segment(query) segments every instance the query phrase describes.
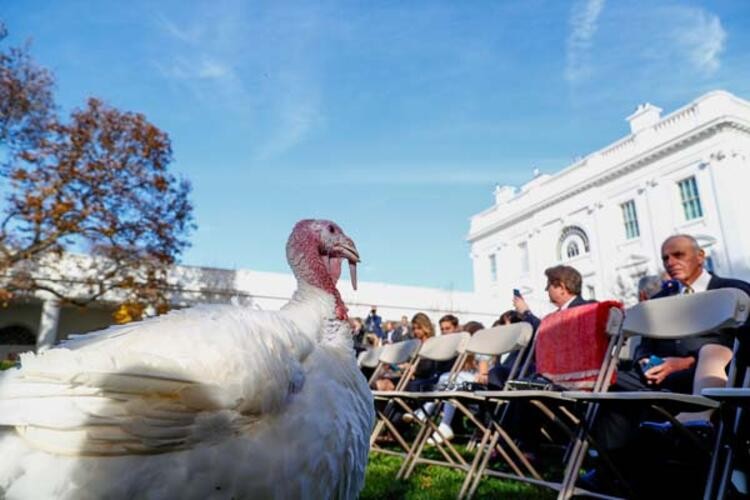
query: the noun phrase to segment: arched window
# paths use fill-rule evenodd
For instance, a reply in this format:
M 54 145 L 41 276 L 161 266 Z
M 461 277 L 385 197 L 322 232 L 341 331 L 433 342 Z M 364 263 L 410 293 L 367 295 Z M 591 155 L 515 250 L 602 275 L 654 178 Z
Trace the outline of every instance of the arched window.
M 0 328 L 0 345 L 35 345 L 37 340 L 31 329 L 21 325 L 12 325 Z
M 589 239 L 585 231 L 581 228 L 577 226 L 567 226 L 562 231 L 558 241 L 557 254 L 560 261 L 568 260 L 583 254 L 589 253 L 590 250 Z
M 567 246 L 566 252 L 568 258 L 572 258 L 578 256 L 580 253 L 579 247 L 576 241 L 570 241 Z

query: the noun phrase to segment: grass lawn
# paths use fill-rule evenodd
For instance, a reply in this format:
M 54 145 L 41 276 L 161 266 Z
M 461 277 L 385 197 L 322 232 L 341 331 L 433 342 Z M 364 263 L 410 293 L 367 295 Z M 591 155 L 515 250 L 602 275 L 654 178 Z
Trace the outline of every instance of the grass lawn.
M 367 470 L 365 486 L 360 496 L 361 500 L 386 499 L 407 499 L 411 500 L 424 499 L 456 499 L 465 475 L 460 471 L 448 468 L 429 465 L 419 465 L 408 481 L 398 481 L 394 478 L 402 462 L 402 458 L 378 453 L 371 453 Z M 474 498 L 481 499 L 533 499 L 556 498 L 555 492 L 519 482 L 501 480 L 496 478 L 484 478 Z

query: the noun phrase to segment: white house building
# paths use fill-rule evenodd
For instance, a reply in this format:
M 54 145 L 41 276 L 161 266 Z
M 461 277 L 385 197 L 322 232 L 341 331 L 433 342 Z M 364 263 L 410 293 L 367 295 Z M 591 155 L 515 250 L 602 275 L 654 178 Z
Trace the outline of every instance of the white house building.
M 719 275 L 750 280 L 750 226 L 745 219 L 750 211 L 750 103 L 724 91 L 714 91 L 663 117 L 660 109 L 650 104 L 641 105 L 628 117 L 631 133 L 552 175 L 538 174 L 522 187 L 496 186 L 494 205 L 471 218 L 469 235 L 476 293 L 509 298 L 513 288 L 518 288 L 540 313 L 549 308 L 544 269 L 557 264 L 571 265 L 580 271 L 584 279 L 583 296 L 597 299 L 618 298 L 628 303 L 635 301 L 637 280 L 642 276 L 661 272 L 660 245 L 668 235 L 683 233 L 694 235 L 708 255 L 707 266 Z

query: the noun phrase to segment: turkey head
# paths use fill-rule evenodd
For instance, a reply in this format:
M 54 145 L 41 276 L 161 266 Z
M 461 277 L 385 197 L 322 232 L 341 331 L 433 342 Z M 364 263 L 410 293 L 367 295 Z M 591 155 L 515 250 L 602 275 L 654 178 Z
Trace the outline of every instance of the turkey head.
M 354 243 L 342 230 L 336 223 L 327 220 L 307 219 L 298 222 L 294 227 L 288 240 L 286 249 L 288 262 L 295 276 L 298 280 L 323 290 L 333 295 L 336 301 L 336 315 L 338 319 L 343 320 L 347 319 L 347 310 L 336 287 L 337 282 L 341 273 L 341 264 L 344 259 L 348 261 L 352 286 L 356 291 L 357 285 L 356 265 L 360 260 Z

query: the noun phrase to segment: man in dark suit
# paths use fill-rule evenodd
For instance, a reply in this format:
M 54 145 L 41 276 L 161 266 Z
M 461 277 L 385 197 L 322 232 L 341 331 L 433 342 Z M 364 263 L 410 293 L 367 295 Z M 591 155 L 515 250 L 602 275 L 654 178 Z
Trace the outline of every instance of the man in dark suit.
M 582 278 L 580 273 L 572 266 L 559 265 L 544 270 L 547 280 L 546 290 L 551 303 L 558 307 L 555 312 L 594 302 L 590 300 L 586 300 L 581 297 Z M 522 296 L 514 295 L 513 302 L 515 308 L 522 320 L 531 324 L 535 334 L 542 320 L 531 312 L 528 305 Z M 531 360 L 527 373 L 532 374 L 535 370 L 533 352 L 530 352 Z
M 539 438 L 541 428 L 545 428 L 548 434 L 556 432 L 555 426 L 550 426 L 548 419 L 541 414 L 538 409 L 522 401 L 511 403 L 506 423 L 507 427 L 513 436 L 524 444 L 524 451 L 531 456 L 537 453 L 542 442 Z M 582 275 L 572 266 L 558 265 L 545 270 L 547 281 L 546 289 L 550 302 L 558 308 L 552 314 L 567 309 L 595 302 L 583 299 L 580 295 L 582 286 Z M 531 324 L 535 336 L 542 320 L 532 313 L 523 297 L 519 295 L 514 295 L 513 302 L 516 311 L 522 320 Z M 510 366 L 507 359 L 505 363 L 498 363 L 490 370 L 489 381 L 492 386 L 502 387 L 508 377 Z M 524 378 L 534 379 L 536 375 L 534 352 L 530 350 L 526 356 L 531 359 L 522 359 L 522 365 L 528 363 L 528 368 Z M 515 358 L 511 358 L 510 363 L 514 362 Z M 533 336 L 531 341 L 533 346 Z
M 727 379 L 725 369 L 731 360 L 735 335 L 747 338 L 750 325 L 745 325 L 737 331 L 722 331 L 691 338 L 678 340 L 666 340 L 644 339 L 636 350 L 634 358 L 640 367 L 646 367 L 650 356 L 654 355 L 664 359 L 662 363 L 644 370 L 643 377 L 646 385 L 658 389 L 665 389 L 675 392 L 699 394 L 701 389 L 708 387 L 725 386 Z M 662 246 L 662 259 L 665 270 L 671 278 L 678 281 L 680 286 L 676 293 L 686 294 L 722 288 L 737 288 L 750 294 L 750 284 L 739 280 L 723 278 L 713 275 L 704 269 L 705 254 L 693 237 L 688 235 L 676 235 L 666 239 Z M 675 293 L 665 290 L 652 298 L 656 299 Z
M 699 394 L 704 387 L 723 387 L 727 381 L 726 369 L 732 358 L 732 350 L 735 337 L 741 341 L 737 362 L 739 366 L 747 366 L 747 353 L 750 336 L 750 322 L 735 330 L 716 332 L 686 339 L 670 340 L 643 339 L 634 356 L 635 363 L 632 370 L 618 372 L 618 381 L 609 389 L 613 391 L 664 390 L 688 394 L 693 393 Z M 679 283 L 678 287 L 665 288 L 652 299 L 678 294 L 687 294 L 722 288 L 736 288 L 750 294 L 750 284 L 740 280 L 723 278 L 711 274 L 704 269 L 705 254 L 693 236 L 681 234 L 667 238 L 662 245 L 661 250 L 664 268 L 671 278 Z M 613 459 L 623 456 L 618 462 L 632 462 L 628 448 L 634 441 L 639 424 L 647 415 L 637 408 L 630 411 L 622 411 L 605 408 L 598 417 L 593 433 L 601 448 L 607 451 Z M 684 421 L 709 419 L 709 412 L 679 414 L 677 418 Z M 583 483 L 597 483 L 595 474 L 587 474 Z M 662 362 L 654 366 L 647 364 L 652 355 L 660 358 Z M 583 484 L 589 488 L 593 484 Z

